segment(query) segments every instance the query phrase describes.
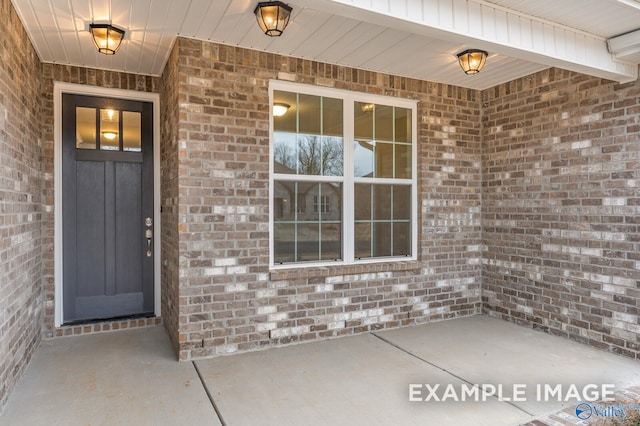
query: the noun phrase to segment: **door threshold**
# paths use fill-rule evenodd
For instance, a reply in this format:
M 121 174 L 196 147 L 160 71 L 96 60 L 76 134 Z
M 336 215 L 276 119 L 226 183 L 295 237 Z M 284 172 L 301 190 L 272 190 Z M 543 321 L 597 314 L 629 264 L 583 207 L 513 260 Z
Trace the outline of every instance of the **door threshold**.
M 136 315 L 122 316 L 96 319 L 82 320 L 71 321 L 63 323 L 61 327 L 69 327 L 81 325 L 87 325 L 111 322 L 124 321 L 140 319 L 151 318 L 155 316 L 153 312 L 137 314 Z
M 150 313 L 147 314 L 135 315 L 124 317 L 120 317 L 109 319 L 101 319 L 78 321 L 73 322 L 73 324 L 65 324 L 50 331 L 50 334 L 47 334 L 47 338 L 52 338 L 110 332 L 129 329 L 159 326 L 163 323 L 161 316 L 156 316 Z

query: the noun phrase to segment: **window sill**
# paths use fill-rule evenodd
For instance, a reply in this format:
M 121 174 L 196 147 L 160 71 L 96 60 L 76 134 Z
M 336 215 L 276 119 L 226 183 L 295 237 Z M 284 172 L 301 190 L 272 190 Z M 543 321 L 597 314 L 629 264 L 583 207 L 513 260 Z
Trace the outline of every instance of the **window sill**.
M 300 279 L 318 277 L 323 277 L 375 273 L 386 272 L 409 271 L 418 271 L 423 267 L 422 263 L 416 260 L 409 260 L 407 261 L 382 261 L 343 265 L 312 266 L 306 267 L 303 265 L 280 269 L 270 271 L 270 279 L 274 281 Z

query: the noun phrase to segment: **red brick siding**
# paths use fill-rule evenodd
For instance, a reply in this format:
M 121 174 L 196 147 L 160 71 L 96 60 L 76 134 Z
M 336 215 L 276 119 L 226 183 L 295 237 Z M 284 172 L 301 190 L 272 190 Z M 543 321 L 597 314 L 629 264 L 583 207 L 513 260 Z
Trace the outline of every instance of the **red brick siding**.
M 180 359 L 184 360 L 301 341 L 370 331 L 474 314 L 480 311 L 481 109 L 480 92 L 275 55 L 261 52 L 180 38 L 178 44 L 180 113 L 179 152 Z M 311 84 L 420 100 L 418 113 L 419 261 L 396 264 L 319 268 L 270 273 L 268 245 L 269 197 L 268 81 L 277 78 Z
M 0 410 L 41 340 L 41 327 L 43 315 L 42 276 L 41 183 L 42 179 L 40 162 L 42 137 L 39 122 L 40 62 L 16 13 L 9 0 L 0 0 L 0 20 L 4 29 L 0 34 L 0 244 Z
M 483 148 L 483 243 L 486 248 L 483 260 L 483 300 L 485 313 L 635 358 L 640 356 L 640 324 L 638 320 L 640 287 L 640 84 L 636 82 L 622 85 L 557 69 L 551 69 L 484 91 Z
M 161 174 L 162 236 L 161 303 L 163 321 L 177 353 L 178 347 L 179 283 L 178 208 L 178 170 L 179 166 L 178 153 L 178 128 L 179 112 L 178 77 L 178 49 L 175 45 L 170 55 L 161 79 L 160 97 L 161 111 Z

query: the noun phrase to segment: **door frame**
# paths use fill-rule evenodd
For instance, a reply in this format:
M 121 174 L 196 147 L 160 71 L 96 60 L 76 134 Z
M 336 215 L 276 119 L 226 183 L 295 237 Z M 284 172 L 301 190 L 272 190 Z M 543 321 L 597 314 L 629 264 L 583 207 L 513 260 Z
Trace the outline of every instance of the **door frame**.
M 158 318 L 161 314 L 161 243 L 162 233 L 160 208 L 161 204 L 160 183 L 160 97 L 158 93 L 153 93 L 60 82 L 56 81 L 54 85 L 54 224 L 54 324 L 56 328 L 62 326 L 63 322 L 63 227 L 62 214 L 63 210 L 62 197 L 62 97 L 63 93 L 148 102 L 153 103 L 153 170 L 154 204 L 153 208 L 154 216 L 154 267 L 154 315 Z

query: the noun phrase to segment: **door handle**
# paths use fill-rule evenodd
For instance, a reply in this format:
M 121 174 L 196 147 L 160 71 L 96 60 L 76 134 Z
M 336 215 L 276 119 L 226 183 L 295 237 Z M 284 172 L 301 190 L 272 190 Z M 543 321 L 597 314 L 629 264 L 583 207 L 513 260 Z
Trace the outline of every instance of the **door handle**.
M 149 229 L 145 232 L 147 244 L 147 249 L 146 253 L 147 257 L 151 257 L 152 255 L 151 245 L 152 241 L 152 231 Z

